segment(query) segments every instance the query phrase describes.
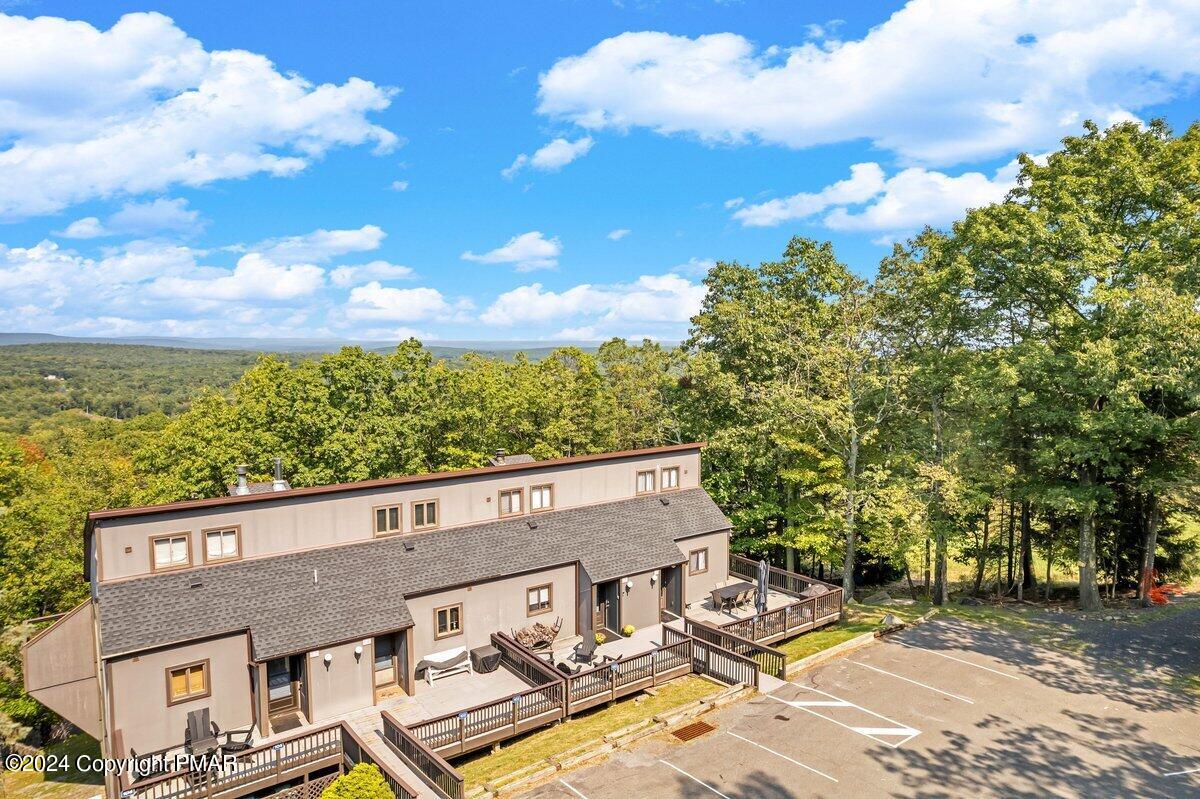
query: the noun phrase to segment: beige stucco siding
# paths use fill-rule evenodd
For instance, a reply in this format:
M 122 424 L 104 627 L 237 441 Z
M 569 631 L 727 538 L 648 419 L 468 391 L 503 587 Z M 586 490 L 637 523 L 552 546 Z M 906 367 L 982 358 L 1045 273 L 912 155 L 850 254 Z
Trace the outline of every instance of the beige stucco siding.
M 661 576 L 659 570 L 652 571 L 620 579 L 620 604 L 621 626 L 632 625 L 638 630 L 659 623 L 659 588 Z M 627 588 L 627 581 L 631 584 Z
M 683 539 L 677 542 L 685 558 L 694 550 L 708 548 L 708 570 L 700 574 L 690 574 L 689 564 L 684 564 L 685 582 L 685 593 L 684 602 L 689 605 L 703 600 L 708 596 L 711 589 L 728 578 L 729 560 L 729 533 L 723 532 Z
M 490 643 L 490 634 L 497 631 L 508 633 L 539 621 L 550 626 L 559 617 L 564 621 L 559 637 L 569 637 L 576 634 L 575 581 L 575 565 L 557 568 L 406 599 L 413 622 L 413 649 L 410 668 L 428 654 L 464 646 L 472 648 Z M 439 639 L 435 638 L 435 609 L 463 603 L 463 633 Z M 532 617 L 527 615 L 526 592 L 528 588 L 549 583 L 552 587 L 552 610 Z
M 372 646 L 370 638 L 325 648 L 309 654 L 307 659 L 312 721 L 317 723 L 373 704 L 372 669 Z M 357 646 L 362 646 L 362 655 L 356 657 L 354 651 Z M 327 654 L 333 656 L 327 666 L 324 659 Z
M 102 737 L 103 728 L 101 716 L 96 661 L 94 605 L 89 599 L 60 619 L 26 644 L 22 651 L 24 680 L 27 693 L 97 739 Z
M 182 745 L 189 711 L 209 707 L 211 719 L 223 730 L 245 728 L 253 722 L 248 662 L 247 635 L 239 634 L 110 661 L 109 682 L 113 711 L 112 728 L 121 730 L 124 746 L 140 753 Z M 168 668 L 204 660 L 209 662 L 210 696 L 168 705 Z
M 373 536 L 373 507 L 402 503 L 403 532 L 412 532 L 412 501 L 437 499 L 441 527 L 452 527 L 497 519 L 498 491 L 522 487 L 527 510 L 530 486 L 552 483 L 555 509 L 612 501 L 635 496 L 636 472 L 648 469 L 660 470 L 675 466 L 680 468 L 680 489 L 699 486 L 700 450 L 653 456 L 632 456 L 611 461 L 566 465 L 537 470 L 478 475 L 422 484 L 348 492 L 316 497 L 300 497 L 218 508 L 183 511 L 96 522 L 99 579 L 108 580 L 148 573 L 151 569 L 151 538 L 170 533 L 189 533 L 192 565 L 204 565 L 203 529 L 240 526 L 240 544 L 242 557 L 253 557 L 364 540 Z

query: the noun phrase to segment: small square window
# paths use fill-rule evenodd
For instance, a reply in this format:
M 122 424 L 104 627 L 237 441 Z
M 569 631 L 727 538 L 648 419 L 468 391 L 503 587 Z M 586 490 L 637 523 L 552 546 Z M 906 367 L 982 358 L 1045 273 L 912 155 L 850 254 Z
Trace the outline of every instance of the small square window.
M 458 604 L 435 609 L 435 638 L 444 638 L 460 634 L 462 630 L 462 604 Z
M 654 471 L 638 471 L 636 481 L 636 494 L 643 494 L 655 492 L 656 483 Z
M 152 544 L 153 567 L 154 571 L 186 567 L 191 565 L 191 559 L 188 533 L 181 533 L 153 538 Z
M 387 535 L 401 532 L 401 504 L 389 506 L 382 506 L 374 508 L 374 535 Z
M 428 500 L 412 503 L 413 515 L 413 529 L 419 529 L 436 527 L 438 523 L 438 506 L 436 500 Z
M 167 669 L 167 697 L 169 705 L 175 704 L 193 699 L 209 696 L 208 660 L 200 662 Z
M 499 516 L 515 515 L 523 513 L 523 489 L 512 489 L 499 491 Z
M 691 551 L 689 554 L 689 574 L 693 575 L 707 572 L 708 568 L 708 548 Z
M 665 491 L 679 488 L 679 476 L 680 472 L 679 467 L 668 467 L 662 469 L 661 478 L 661 489 Z
M 239 527 L 210 530 L 204 531 L 205 541 L 205 561 L 210 562 L 229 559 L 237 559 L 240 555 L 240 542 Z
M 553 508 L 553 485 L 539 485 L 530 488 L 530 508 L 531 512 L 549 510 Z
M 552 611 L 552 588 L 550 584 L 545 585 L 537 586 L 527 589 L 527 612 L 530 616 Z

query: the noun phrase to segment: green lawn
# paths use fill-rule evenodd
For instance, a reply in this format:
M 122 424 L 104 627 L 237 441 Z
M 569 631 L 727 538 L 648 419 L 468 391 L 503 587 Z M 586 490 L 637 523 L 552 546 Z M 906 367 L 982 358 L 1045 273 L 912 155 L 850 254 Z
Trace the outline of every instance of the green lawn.
M 469 786 L 482 784 L 632 724 L 720 692 L 722 687 L 700 677 L 686 676 L 657 687 L 657 696 L 640 695 L 572 717 L 568 722 L 543 729 L 502 745 L 498 752 L 470 756 L 456 765 Z
M 789 663 L 830 648 L 865 633 L 878 629 L 885 614 L 892 613 L 907 623 L 929 611 L 930 603 L 917 603 L 912 605 L 881 606 L 873 605 L 847 606 L 843 620 L 815 631 L 772 645 L 786 654 Z
M 99 745 L 94 739 L 82 734 L 78 734 L 61 743 L 50 746 L 45 750 L 47 755 L 66 758 L 73 766 L 68 770 L 45 773 L 33 771 L 3 771 L 0 775 L 0 796 L 4 799 L 84 799 L 103 793 L 103 776 L 96 773 L 75 771 L 73 765 L 78 755 L 100 756 Z

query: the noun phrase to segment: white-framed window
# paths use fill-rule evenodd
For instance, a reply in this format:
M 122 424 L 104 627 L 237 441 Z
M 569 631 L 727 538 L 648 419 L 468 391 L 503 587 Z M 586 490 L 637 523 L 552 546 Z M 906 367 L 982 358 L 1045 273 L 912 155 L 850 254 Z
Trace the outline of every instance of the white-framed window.
M 653 470 L 637 471 L 636 480 L 636 494 L 643 494 L 655 492 L 656 485 L 655 474 Z
M 679 488 L 679 479 L 680 471 L 679 467 L 664 467 L 661 473 L 661 489 L 665 491 Z
M 527 612 L 530 616 L 552 611 L 552 586 L 549 584 L 527 588 Z
M 503 516 L 521 514 L 524 508 L 523 497 L 523 489 L 515 489 L 503 490 L 499 492 L 499 515 Z
M 548 484 L 533 486 L 530 489 L 530 510 L 534 512 L 539 511 L 553 509 L 553 486 Z
M 205 542 L 205 560 L 209 562 L 240 557 L 240 532 L 238 527 L 206 530 L 204 534 Z
M 188 532 L 152 538 L 152 553 L 154 570 L 161 570 L 185 567 L 191 564 L 189 537 Z

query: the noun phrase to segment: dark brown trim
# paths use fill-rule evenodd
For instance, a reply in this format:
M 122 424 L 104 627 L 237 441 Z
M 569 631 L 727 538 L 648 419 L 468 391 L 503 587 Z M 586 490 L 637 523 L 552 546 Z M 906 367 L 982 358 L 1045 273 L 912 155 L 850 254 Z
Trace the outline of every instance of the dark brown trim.
M 708 572 L 709 568 L 709 547 L 703 547 L 701 548 L 689 551 L 688 556 L 688 576 L 700 575 Z M 704 553 L 704 569 L 693 570 L 692 563 L 692 556 L 702 552 Z
M 371 523 L 372 537 L 378 538 L 387 537 L 399 534 L 403 532 L 403 502 L 396 502 L 372 506 L 371 511 Z M 394 530 L 388 530 L 381 532 L 377 530 L 377 523 L 376 515 L 379 510 L 389 511 L 393 508 L 397 509 L 397 522 L 399 526 Z
M 439 498 L 428 498 L 430 499 L 409 500 L 411 520 L 411 528 L 413 532 L 437 529 L 440 525 L 441 516 Z M 416 523 L 416 510 L 418 505 L 429 505 L 431 503 L 435 509 L 435 515 L 436 521 L 432 524 L 425 524 L 418 526 Z
M 540 483 L 542 484 L 531 485 L 529 491 L 530 513 L 540 513 L 550 511 L 555 509 L 555 483 Z M 532 500 L 534 490 L 544 488 L 548 488 L 550 493 L 550 505 L 536 509 L 532 508 Z
M 658 487 L 660 491 L 676 491 L 681 489 L 681 478 L 682 472 L 681 467 L 677 466 L 660 467 L 659 482 Z M 662 476 L 669 471 L 675 471 L 675 485 L 671 487 L 666 487 L 666 482 Z
M 437 607 L 433 610 L 434 622 L 433 630 L 434 632 L 434 640 L 440 640 L 464 634 L 465 625 L 464 610 L 463 602 L 448 605 Z M 444 633 L 439 633 L 438 614 L 444 610 L 453 610 L 451 609 L 458 608 L 459 627 L 457 630 Z M 449 623 L 449 614 L 447 617 Z
M 200 531 L 203 560 L 204 564 L 233 562 L 241 559 L 243 555 L 242 542 L 242 529 L 240 524 L 235 524 L 215 527 L 205 528 Z M 234 531 L 237 544 L 236 554 L 232 556 L 210 558 L 208 554 L 207 537 L 209 533 L 230 531 Z
M 635 496 L 642 496 L 652 494 L 657 492 L 657 469 L 650 469 L 648 470 L 637 470 L 635 473 Z M 649 474 L 655 483 L 654 487 L 648 490 L 638 490 L 638 479 L 645 474 Z
M 526 601 L 527 617 L 532 617 L 553 612 L 554 600 L 553 583 L 545 583 L 532 586 L 526 588 Z M 547 606 L 543 609 L 534 610 L 529 602 L 529 594 L 534 591 L 540 592 L 544 588 L 547 592 Z
M 523 487 L 502 489 L 497 492 L 497 506 L 498 516 L 502 518 L 522 515 L 526 512 L 525 495 L 525 491 Z M 501 500 L 504 494 L 518 494 L 521 498 L 520 502 L 521 506 L 521 510 L 517 511 L 503 512 Z
M 707 445 L 703 441 L 668 446 L 575 456 L 518 464 L 513 464 L 363 481 L 297 488 L 279 492 L 266 492 L 259 494 L 225 496 L 194 500 L 187 500 L 156 505 L 97 510 L 88 514 L 86 526 L 89 531 L 96 521 L 100 520 L 242 504 L 285 500 L 297 497 L 365 490 L 456 479 L 464 477 L 532 471 L 564 465 L 647 456 L 702 449 Z
M 165 668 L 167 707 L 209 697 L 212 693 L 212 681 L 210 661 L 208 658 Z M 190 671 L 197 666 L 201 667 L 204 680 L 204 691 L 196 694 L 188 694 L 178 698 L 173 698 L 171 688 L 172 672 L 186 669 Z
M 188 531 L 157 534 L 148 536 L 149 548 L 149 563 L 151 573 L 159 573 L 189 568 L 194 565 L 192 541 L 192 531 Z M 186 563 L 182 564 L 157 567 L 155 557 L 155 542 L 164 539 L 172 539 L 182 537 L 187 541 L 187 551 L 188 559 Z

